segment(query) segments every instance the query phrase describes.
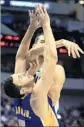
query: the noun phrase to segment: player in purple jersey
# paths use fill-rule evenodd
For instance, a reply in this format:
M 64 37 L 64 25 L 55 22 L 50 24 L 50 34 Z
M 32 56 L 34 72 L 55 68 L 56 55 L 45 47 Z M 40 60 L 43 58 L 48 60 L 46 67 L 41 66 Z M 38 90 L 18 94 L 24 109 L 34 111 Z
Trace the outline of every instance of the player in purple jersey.
M 58 124 L 57 119 L 53 110 L 51 106 L 48 101 L 47 94 L 49 90 L 52 83 L 52 81 L 54 74 L 54 69 L 56 65 L 57 61 L 57 54 L 55 46 L 55 42 L 51 29 L 50 25 L 50 21 L 49 17 L 45 8 L 44 9 L 45 12 L 43 12 L 43 10 L 39 5 L 38 7 L 39 11 L 38 12 L 38 17 L 42 25 L 42 27 L 44 32 L 45 40 L 44 52 L 43 53 L 44 55 L 44 59 L 42 73 L 41 78 L 35 83 L 33 83 L 33 87 L 32 84 L 33 81 L 32 76 L 31 77 L 28 71 L 28 74 L 23 71 L 22 72 L 22 73 L 12 75 L 10 81 L 12 84 L 13 82 L 13 86 L 17 86 L 16 87 L 21 85 L 25 87 L 26 85 L 33 88 L 31 92 L 30 99 L 29 97 L 29 102 L 31 109 L 29 107 L 29 111 L 32 109 L 31 114 L 28 118 L 30 117 L 33 118 L 32 111 L 34 115 L 36 115 L 37 118 L 39 118 L 43 126 L 58 126 Z M 16 107 L 17 113 L 23 112 L 24 116 L 26 116 L 29 114 L 27 113 L 21 109 L 26 109 L 25 101 L 23 105 L 23 101 L 20 101 L 20 106 L 18 110 Z M 42 20 L 40 16 L 41 12 L 44 13 L 44 16 Z M 21 90 L 20 93 L 23 97 L 23 90 Z M 29 121 L 28 123 L 29 125 L 30 126 L 32 124 L 29 124 L 30 123 L 32 122 L 33 124 L 33 121 Z M 19 68 L 18 69 L 16 64 L 15 69 L 16 72 Z M 36 59 L 35 57 L 35 62 L 38 63 L 37 57 Z M 48 32 L 49 36 L 50 37 L 46 37 Z M 18 118 L 23 118 L 20 116 L 18 116 Z M 47 73 L 50 73 L 50 75 L 47 75 Z M 27 104 L 27 108 L 28 110 L 28 106 Z M 46 78 L 49 77 L 49 79 Z M 34 125 L 35 127 L 35 122 Z M 18 51 L 19 53 L 19 50 Z M 16 63 L 17 65 L 17 62 Z
M 32 35 L 33 33 L 29 28 L 26 34 L 24 39 L 23 37 L 23 40 L 21 44 L 17 53 L 16 60 L 15 72 L 21 74 L 17 74 L 12 76 L 13 80 L 13 83 L 17 84 L 19 86 L 27 84 L 29 81 L 30 83 L 28 84 L 32 84 L 33 80 L 33 77 L 31 75 L 33 74 L 32 71 L 30 71 L 26 72 L 26 68 L 25 64 L 26 64 L 25 56 L 27 56 L 30 61 L 29 63 L 31 64 L 33 63 L 37 65 L 38 65 L 36 60 L 37 58 L 35 56 L 36 52 L 36 49 L 34 48 L 37 48 L 39 52 L 37 52 L 37 54 L 41 52 L 42 52 L 43 48 L 39 43 L 38 46 L 34 46 L 33 50 L 30 50 L 30 52 L 27 52 L 28 47 L 26 47 L 30 45 L 28 44 L 29 45 L 24 44 L 31 40 L 31 36 L 29 35 L 29 31 Z M 52 102 L 57 102 L 55 101 L 59 100 L 60 93 L 62 86 L 63 88 L 63 83 L 65 78 L 64 73 L 64 69 L 63 71 L 62 67 L 58 66 L 58 67 L 61 71 L 60 70 L 60 74 L 62 70 L 63 76 L 63 78 L 61 82 L 58 82 L 58 84 L 58 85 L 56 90 L 56 86 L 57 85 L 52 85 L 50 88 L 48 92 L 48 95 L 49 93 L 52 100 Z M 24 115 L 23 114 L 24 119 L 26 115 L 27 115 L 28 117 L 28 112 L 26 113 L 24 112 L 25 108 L 22 108 L 25 106 L 26 102 L 27 101 L 24 101 L 26 97 L 21 101 L 20 99 L 20 104 L 18 99 L 18 102 L 16 104 L 18 108 L 16 108 L 16 114 L 18 114 L 18 119 L 19 117 L 22 118 L 19 115 L 19 113 L 23 113 Z M 71 45 L 73 48 L 70 50 L 69 48 L 69 55 L 71 50 L 71 53 L 72 53 L 74 58 L 75 58 L 77 54 L 79 56 L 78 50 L 80 50 L 82 52 L 80 48 L 76 46 L 78 45 L 74 44 Z M 26 85 L 26 86 L 22 88 L 20 92 L 23 94 L 27 93 L 32 92 L 32 88 L 35 86 L 32 85 Z M 34 111 L 34 112 L 38 117 L 42 118 L 41 120 L 43 124 L 44 125 L 49 124 L 48 120 L 44 118 L 44 115 L 43 117 L 41 112 L 40 114 L 42 115 L 39 116 L 38 111 L 38 109 L 36 113 L 36 108 L 35 110 L 32 106 L 32 108 Z M 50 124 L 57 124 L 53 122 L 57 119 L 55 119 L 54 115 L 52 115 L 52 119 L 49 115 L 49 113 L 53 114 L 51 109 L 49 106 L 49 110 L 48 114 L 49 118 L 48 118 L 50 122 Z M 43 12 L 41 7 L 37 7 L 39 8 L 36 10 L 40 10 L 40 15 L 38 11 L 38 13 L 41 20 L 45 20 L 41 18 L 47 14 Z M 45 25 L 44 29 L 45 29 L 44 36 L 45 38 L 46 31 L 45 27 L 50 30 L 50 27 Z M 30 11 L 30 17 L 34 16 L 33 17 L 34 19 L 38 16 L 33 15 L 33 11 L 32 14 Z M 57 82 L 53 81 L 55 82 L 52 84 L 56 84 Z M 58 72 L 56 67 L 55 66 L 55 68 L 58 73 L 59 69 Z M 67 47 L 71 47 L 70 46 L 70 43 L 69 46 L 65 46 Z M 32 58 L 31 61 L 29 57 L 30 57 Z M 35 58 L 35 61 L 33 61 L 33 57 L 34 59 Z M 19 72 L 23 72 L 23 74 L 21 73 Z M 48 76 L 49 78 L 49 74 L 48 72 Z M 28 110 L 27 106 L 26 109 L 27 107 L 27 111 L 29 111 Z M 47 38 L 48 40 L 49 38 L 49 37 Z M 30 74 L 30 76 L 27 75 Z M 30 118 L 31 116 L 31 115 L 29 116 Z M 63 41 L 65 40 L 60 40 Z M 45 40 L 46 41 L 46 37 Z M 35 69 L 34 71 L 36 71 Z M 51 75 L 50 77 L 52 77 Z M 48 32 L 47 33 L 48 35 Z M 52 35 L 51 36 L 52 38 Z M 74 52 L 75 51 L 77 52 Z M 56 76 L 55 77 L 56 79 Z M 57 78 L 56 80 L 57 81 Z M 19 93 L 18 94 L 19 96 Z M 26 122 L 26 119 L 25 120 Z

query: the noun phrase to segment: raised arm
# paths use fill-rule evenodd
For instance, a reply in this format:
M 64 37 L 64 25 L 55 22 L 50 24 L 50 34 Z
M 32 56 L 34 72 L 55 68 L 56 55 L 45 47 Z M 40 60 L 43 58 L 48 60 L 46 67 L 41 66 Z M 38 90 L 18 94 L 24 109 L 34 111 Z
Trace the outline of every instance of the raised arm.
M 41 78 L 37 83 L 34 88 L 35 92 L 38 91 L 42 92 L 43 93 L 47 94 L 51 86 L 53 78 L 54 73 L 57 60 L 57 55 L 55 42 L 52 32 L 50 25 L 50 20 L 47 12 L 45 8 L 44 9 L 44 13 L 41 7 L 38 7 L 39 12 L 38 10 L 39 19 L 43 28 L 44 36 L 45 40 L 44 53 L 44 60 L 43 67 L 42 71 Z
M 32 109 L 37 116 L 40 117 L 40 118 L 42 122 L 43 126 L 58 126 L 58 124 L 55 116 L 54 115 L 54 114 L 49 104 L 48 103 L 47 97 L 48 93 L 49 90 L 52 84 L 54 75 L 55 74 L 55 70 L 57 59 L 57 54 L 55 44 L 55 42 L 52 32 L 50 25 L 50 21 L 49 17 L 45 8 L 44 7 L 44 12 L 43 10 L 40 6 L 38 9 L 38 15 L 42 25 L 45 39 L 44 54 L 44 60 L 42 72 L 40 80 L 38 80 L 33 89 L 32 96 L 31 94 L 30 104 L 32 108 Z M 52 122 L 53 120 L 53 124 Z
M 84 51 L 78 46 L 79 45 L 71 41 L 63 39 L 59 39 L 61 40 L 55 41 L 56 47 L 56 48 L 65 47 L 66 48 L 68 52 L 68 56 L 70 56 L 70 54 L 71 54 L 73 58 L 79 58 L 80 57 L 80 53 L 83 54 L 84 54 Z M 27 58 L 29 60 L 36 59 L 34 58 L 40 55 L 40 54 L 43 55 L 44 47 L 45 43 L 40 45 L 40 47 L 37 42 L 37 47 L 35 47 L 28 51 Z
M 36 17 L 36 13 L 32 12 L 34 11 L 29 11 L 30 20 L 30 24 L 25 34 L 25 35 L 22 40 L 16 55 L 15 69 L 15 73 L 25 72 L 26 70 L 26 56 L 29 49 L 30 43 L 33 35 L 36 29 L 39 28 L 40 25 Z

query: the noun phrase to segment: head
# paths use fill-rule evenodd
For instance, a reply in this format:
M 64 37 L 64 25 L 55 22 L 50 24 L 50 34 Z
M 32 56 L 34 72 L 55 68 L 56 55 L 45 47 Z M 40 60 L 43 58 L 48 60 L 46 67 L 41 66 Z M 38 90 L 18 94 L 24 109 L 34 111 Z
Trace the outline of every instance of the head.
M 13 83 L 17 85 L 18 86 L 28 86 L 26 85 L 30 86 L 34 81 L 34 77 L 28 74 L 28 70 L 27 72 L 24 72 L 11 75 L 11 76 L 13 79 Z
M 20 90 L 22 86 L 23 86 L 27 87 L 25 86 L 32 87 L 33 87 L 34 83 L 34 77 L 29 75 L 25 73 L 17 73 L 19 74 L 14 74 L 12 75 L 5 81 L 4 86 L 4 90 L 7 95 L 12 98 L 19 98 L 24 96 L 24 94 L 20 94 Z

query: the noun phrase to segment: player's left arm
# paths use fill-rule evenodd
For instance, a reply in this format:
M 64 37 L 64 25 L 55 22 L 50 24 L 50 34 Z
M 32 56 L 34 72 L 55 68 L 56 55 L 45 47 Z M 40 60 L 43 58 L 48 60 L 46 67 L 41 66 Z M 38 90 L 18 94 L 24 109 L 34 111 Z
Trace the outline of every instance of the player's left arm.
M 45 10 L 43 12 L 43 9 L 39 6 L 38 5 L 39 11 L 39 17 L 41 20 L 43 28 L 44 35 L 45 39 L 44 56 L 44 60 L 42 72 L 41 78 L 38 80 L 33 89 L 33 92 L 32 93 L 30 102 L 32 109 L 37 116 L 40 117 L 40 118 L 43 122 L 42 121 L 43 125 L 48 126 L 50 125 L 55 126 L 57 125 L 57 123 L 55 115 L 54 115 L 52 110 L 49 106 L 47 98 L 47 95 L 52 83 L 54 74 L 55 72 L 55 68 L 57 61 L 57 54 L 55 46 L 55 41 L 53 36 L 51 27 L 50 26 L 50 20 L 46 10 L 44 7 Z M 53 124 L 52 122 L 53 120 Z M 47 36 L 48 35 L 50 36 Z
M 56 41 L 55 40 L 56 46 L 56 48 L 65 47 L 66 48 L 68 52 L 68 56 L 72 55 L 73 58 L 80 58 L 80 53 L 83 54 L 84 54 L 84 51 L 78 46 L 79 45 L 71 41 L 63 39 L 60 40 Z M 39 46 L 38 45 L 37 43 L 37 47 L 33 48 L 29 51 L 27 55 L 27 59 L 31 59 L 29 60 L 36 58 L 34 57 L 41 55 L 39 54 L 43 54 L 44 48 L 45 43 Z M 31 56 L 31 57 L 30 58 L 30 56 Z

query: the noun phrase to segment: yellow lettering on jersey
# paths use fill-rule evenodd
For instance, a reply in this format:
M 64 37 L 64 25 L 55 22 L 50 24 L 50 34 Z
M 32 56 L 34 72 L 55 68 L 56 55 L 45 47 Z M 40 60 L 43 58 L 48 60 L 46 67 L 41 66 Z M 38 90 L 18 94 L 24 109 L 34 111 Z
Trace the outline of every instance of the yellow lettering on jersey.
M 29 117 L 29 111 L 24 112 L 26 113 L 26 117 Z
M 25 110 L 23 116 L 26 117 L 25 112 Z
M 24 115 L 23 109 L 21 107 L 21 114 Z
M 18 114 L 21 114 L 21 109 L 19 105 L 18 108 Z
M 16 114 L 18 114 L 17 107 L 15 107 Z
M 21 114 L 23 116 L 28 118 L 29 116 L 29 111 L 28 110 L 24 110 L 19 106 L 15 108 L 16 112 L 16 114 Z

